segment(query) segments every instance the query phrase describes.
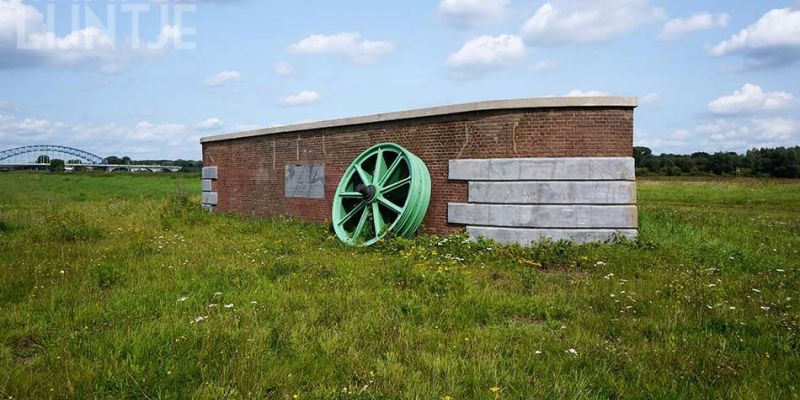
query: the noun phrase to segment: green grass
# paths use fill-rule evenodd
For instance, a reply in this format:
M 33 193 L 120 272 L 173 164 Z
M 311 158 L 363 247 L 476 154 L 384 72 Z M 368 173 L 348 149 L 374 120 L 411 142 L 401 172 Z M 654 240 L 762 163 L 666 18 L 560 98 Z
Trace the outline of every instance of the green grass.
M 200 399 L 243 398 L 439 399 L 550 398 L 795 398 L 800 396 L 800 292 L 800 184 L 770 181 L 639 181 L 640 239 L 615 245 L 577 245 L 550 242 L 530 249 L 467 241 L 462 235 L 388 240 L 369 250 L 342 246 L 324 226 L 287 220 L 253 220 L 200 213 L 198 176 L 61 175 L 0 173 L 0 398 Z

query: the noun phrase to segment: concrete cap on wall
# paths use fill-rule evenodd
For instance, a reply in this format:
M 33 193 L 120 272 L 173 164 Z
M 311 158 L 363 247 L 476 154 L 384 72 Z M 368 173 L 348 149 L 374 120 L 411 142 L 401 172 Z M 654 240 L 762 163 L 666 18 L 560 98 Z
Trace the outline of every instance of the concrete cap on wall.
M 548 97 L 544 98 L 534 98 L 503 100 L 485 101 L 419 109 L 404 111 L 330 120 L 247 131 L 200 138 L 201 143 L 220 141 L 266 135 L 335 127 L 392 121 L 480 111 L 517 109 L 556 108 L 595 108 L 610 107 L 633 108 L 638 106 L 638 99 L 634 97 Z

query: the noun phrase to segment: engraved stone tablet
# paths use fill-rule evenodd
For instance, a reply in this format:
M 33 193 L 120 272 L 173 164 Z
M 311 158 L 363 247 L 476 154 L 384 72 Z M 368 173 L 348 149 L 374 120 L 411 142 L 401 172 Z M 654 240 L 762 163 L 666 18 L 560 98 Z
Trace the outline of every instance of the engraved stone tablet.
M 324 198 L 324 164 L 293 164 L 285 166 L 285 197 L 311 198 L 320 199 Z

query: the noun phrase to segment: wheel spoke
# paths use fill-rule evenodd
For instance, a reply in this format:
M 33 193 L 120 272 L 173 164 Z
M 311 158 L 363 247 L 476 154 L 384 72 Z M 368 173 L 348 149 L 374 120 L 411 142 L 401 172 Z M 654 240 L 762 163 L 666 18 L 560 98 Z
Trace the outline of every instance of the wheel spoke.
M 405 185 L 411 181 L 411 177 L 407 177 L 403 179 L 402 179 L 384 187 L 381 191 L 384 194 L 388 193 L 396 189 L 401 186 Z
M 377 153 L 376 158 L 372 184 L 376 184 L 381 181 L 384 174 L 386 170 L 386 165 L 385 160 L 383 156 L 383 150 L 379 149 Z
M 369 215 L 368 208 L 364 207 L 362 212 L 361 217 L 352 237 L 352 239 L 355 239 L 359 237 L 363 231 L 367 222 Z
M 341 225 L 342 225 L 349 220 L 358 213 L 358 211 L 364 208 L 365 207 L 365 203 L 361 202 L 354 208 L 349 212 L 336 224 Z
M 398 155 L 392 164 L 381 178 L 379 182 L 380 185 L 383 185 L 386 181 L 394 172 L 402 161 L 403 159 L 402 157 L 399 153 Z
M 401 207 L 381 196 L 381 197 L 376 198 L 379 202 L 393 211 L 398 214 L 401 214 L 403 210 Z
M 342 198 L 361 198 L 362 196 L 362 194 L 358 192 L 343 192 L 338 194 L 338 196 Z
M 364 185 L 369 185 L 371 182 L 371 178 L 369 174 L 360 166 L 362 165 L 355 165 L 355 167 L 359 176 L 359 177 Z
M 379 203 L 372 203 L 372 212 L 374 224 L 375 236 L 378 237 L 383 233 L 385 227 L 385 223 L 379 209 Z

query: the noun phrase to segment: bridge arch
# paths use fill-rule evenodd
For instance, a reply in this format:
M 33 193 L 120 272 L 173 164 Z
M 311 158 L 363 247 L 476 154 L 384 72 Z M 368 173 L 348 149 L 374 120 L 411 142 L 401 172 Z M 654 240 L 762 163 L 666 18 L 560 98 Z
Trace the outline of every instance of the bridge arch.
M 17 156 L 28 153 L 44 153 L 53 152 L 65 154 L 73 156 L 83 160 L 91 164 L 101 164 L 105 161 L 103 158 L 92 153 L 86 151 L 71 147 L 55 145 L 33 145 L 31 146 L 25 146 L 2 151 L 0 151 L 0 161 L 2 161 Z

